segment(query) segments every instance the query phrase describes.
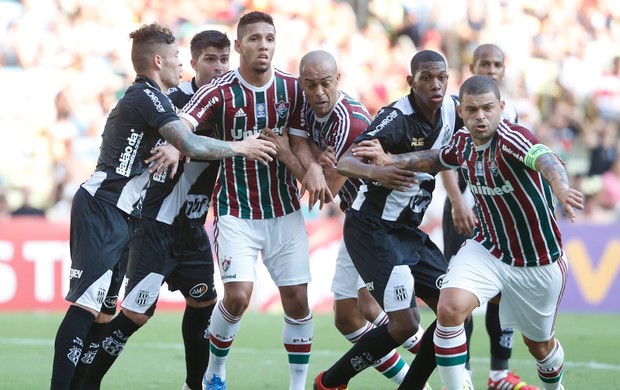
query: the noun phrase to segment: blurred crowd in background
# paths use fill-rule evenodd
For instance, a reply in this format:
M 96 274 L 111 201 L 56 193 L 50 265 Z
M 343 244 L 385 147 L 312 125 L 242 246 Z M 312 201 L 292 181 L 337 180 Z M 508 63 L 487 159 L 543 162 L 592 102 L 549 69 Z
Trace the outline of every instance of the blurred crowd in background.
M 193 77 L 188 44 L 195 33 L 207 29 L 218 29 L 234 40 L 237 20 L 248 10 L 259 10 L 272 14 L 278 31 L 274 66 L 297 75 L 299 59 L 309 50 L 324 49 L 334 54 L 342 74 L 340 88 L 363 102 L 373 115 L 383 106 L 408 92 L 409 61 L 418 49 L 438 50 L 447 57 L 450 71 L 449 93 L 456 94 L 460 83 L 471 75 L 468 68 L 473 50 L 480 43 L 496 43 L 506 53 L 507 67 L 502 92 L 516 105 L 520 121 L 565 160 L 572 181 L 587 197 L 586 208 L 578 220 L 606 223 L 620 220 L 620 0 L 212 0 L 206 1 L 184 0 L 0 0 L 0 83 L 3 87 L 0 115 L 0 219 L 19 214 L 40 214 L 52 219 L 68 220 L 71 198 L 76 189 L 94 170 L 106 116 L 136 75 L 131 65 L 129 33 L 144 23 L 156 21 L 170 27 L 178 37 L 185 79 Z M 309 219 L 335 214 L 337 206 L 306 214 Z M 231 51 L 231 69 L 238 65 L 238 55 Z

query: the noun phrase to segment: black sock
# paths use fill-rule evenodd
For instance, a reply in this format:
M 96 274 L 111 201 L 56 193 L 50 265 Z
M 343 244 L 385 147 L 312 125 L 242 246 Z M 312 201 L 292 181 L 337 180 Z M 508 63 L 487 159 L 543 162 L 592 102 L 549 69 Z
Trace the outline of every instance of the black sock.
M 471 335 L 472 337 L 474 327 L 473 316 L 470 315 L 469 319 L 466 321 L 464 327 L 465 327 L 465 331 L 467 342 L 466 340 L 467 346 L 467 356 L 466 365 L 465 365 L 467 370 L 470 370 L 470 349 Z
M 121 311 L 108 325 L 101 336 L 101 345 L 90 366 L 84 377 L 83 384 L 83 389 L 94 390 L 99 389 L 104 376 L 122 351 L 128 339 L 139 327 Z
M 418 353 L 411 364 L 407 374 L 400 385 L 398 389 L 416 390 L 423 389 L 426 383 L 434 370 L 436 366 L 434 344 L 433 339 L 437 321 L 435 319 L 424 332 L 423 336 L 420 342 L 420 349 Z
M 384 356 L 391 350 L 400 345 L 390 335 L 386 324 L 373 329 L 368 332 L 354 344 L 352 348 L 331 367 L 325 372 L 322 383 L 327 387 L 336 387 L 348 383 L 349 380 L 364 369 L 370 366 L 377 360 Z
M 195 308 L 186 305 L 182 322 L 182 332 L 185 351 L 186 373 L 185 383 L 192 389 L 201 389 L 203 376 L 207 368 L 209 359 L 209 342 L 208 327 L 215 304 L 202 308 Z
M 499 318 L 499 305 L 490 303 L 487 305 L 486 318 L 486 326 L 490 341 L 491 363 L 490 370 L 507 370 L 509 366 L 508 361 L 511 356 L 513 340 L 513 329 L 501 329 Z
M 79 390 L 84 376 L 99 348 L 101 340 L 102 334 L 108 323 L 100 323 L 94 322 L 85 338 L 83 351 L 76 368 L 71 383 L 70 390 Z
M 86 310 L 72 304 L 67 311 L 64 318 L 59 327 L 55 338 L 54 347 L 53 370 L 52 369 L 51 390 L 62 389 L 69 389 L 70 384 L 84 345 L 83 342 L 95 318 L 95 316 Z

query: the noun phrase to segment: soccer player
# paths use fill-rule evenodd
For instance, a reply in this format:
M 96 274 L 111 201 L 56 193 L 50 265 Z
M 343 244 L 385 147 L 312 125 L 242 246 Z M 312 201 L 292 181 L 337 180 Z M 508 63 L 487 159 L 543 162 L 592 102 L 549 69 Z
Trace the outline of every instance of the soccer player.
M 83 349 L 85 337 L 99 313 L 109 289 L 114 267 L 118 264 L 131 239 L 136 221 L 140 216 L 139 202 L 141 192 L 148 182 L 152 171 L 160 174 L 169 168 L 171 176 L 176 173 L 179 154 L 168 156 L 158 153 L 152 157 L 150 151 L 164 138 L 191 158 L 212 158 L 217 159 L 240 154 L 267 163 L 275 152 L 272 142 L 251 137 L 243 142 L 230 143 L 193 134 L 180 120 L 164 91 L 179 84 L 181 66 L 174 37 L 169 29 L 154 23 L 132 32 L 132 61 L 137 74 L 136 80 L 108 116 L 102 137 L 101 149 L 96 169 L 92 176 L 81 185 L 74 197 L 71 214 L 70 237 L 71 258 L 70 287 L 66 299 L 71 303 L 58 329 L 54 345 L 54 355 L 51 389 L 68 389 Z M 158 160 L 157 166 L 149 163 L 153 158 Z
M 313 142 L 320 159 L 324 162 L 323 168 L 331 193 L 340 196 L 340 207 L 343 212 L 347 211 L 355 198 L 358 188 L 364 183 L 359 179 L 339 175 L 334 168 L 338 160 L 351 145 L 354 139 L 364 131 L 373 119 L 362 104 L 338 89 L 340 77 L 336 61 L 332 55 L 325 51 L 310 51 L 301 58 L 299 66 L 299 79 L 306 101 L 304 112 L 309 135 Z M 335 326 L 350 342 L 354 343 L 373 327 L 381 325 L 387 320 L 387 316 L 368 291 L 355 268 L 343 242 L 341 242 L 336 263 L 336 269 L 331 288 L 334 295 Z M 373 366 L 387 378 L 398 384 L 401 383 L 409 367 L 394 348 L 383 357 L 374 362 Z M 419 343 L 411 341 L 407 345 L 411 348 L 419 347 Z
M 84 387 L 90 389 L 100 388 L 101 381 L 124 347 L 130 336 L 148 321 L 154 312 L 161 285 L 165 279 L 171 290 L 180 290 L 185 298 L 186 304 L 182 322 L 182 331 L 185 349 L 186 377 L 183 390 L 200 389 L 203 375 L 208 365 L 209 351 L 208 324 L 217 299 L 214 283 L 214 267 L 210 242 L 204 225 L 218 172 L 219 161 L 182 160 L 174 179 L 165 173 L 152 176 L 141 202 L 142 222 L 130 246 L 130 259 L 127 275 L 128 279 L 121 314 L 113 320 L 103 334 L 104 341 L 102 351 L 97 354 L 90 367 L 84 381 Z M 188 102 L 197 89 L 229 70 L 230 41 L 224 33 L 213 30 L 206 30 L 195 35 L 190 42 L 191 64 L 196 73 L 192 80 L 181 82 L 178 87 L 172 88 L 167 92 L 175 106 L 180 109 Z M 195 134 L 216 137 L 212 128 L 200 127 Z
M 366 333 L 338 362 L 315 378 L 315 390 L 345 388 L 349 380 L 355 375 L 417 332 L 420 318 L 415 298 L 419 297 L 435 311 L 441 282 L 448 265 L 441 251 L 419 227 L 432 196 L 435 185 L 435 176 L 428 174 L 416 174 L 390 166 L 382 167 L 371 165 L 352 155 L 350 148 L 338 162 L 338 173 L 349 177 L 365 179 L 346 217 L 344 227 L 344 242 L 354 264 L 370 292 L 389 317 L 389 322 Z M 395 153 L 417 150 L 437 149 L 449 142 L 454 132 L 463 125 L 456 111 L 456 100 L 450 97 L 444 99 L 448 81 L 447 65 L 443 56 L 435 51 L 423 50 L 414 55 L 410 63 L 411 75 L 407 76 L 410 93 L 381 110 L 366 130 L 356 138 L 351 148 L 366 140 L 373 140 L 384 150 Z M 400 388 L 405 389 L 424 389 L 426 381 L 435 368 L 432 338 L 433 322 L 422 339 L 420 349 Z
M 255 279 L 255 267 L 259 253 L 272 279 L 278 287 L 284 312 L 283 343 L 288 354 L 290 381 L 290 389 L 301 389 L 305 387 L 313 333 L 312 314 L 308 305 L 307 284 L 310 280 L 308 239 L 302 214 L 296 178 L 302 179 L 302 189 L 307 188 L 310 192 L 310 204 L 332 200 L 320 166 L 312 154 L 302 116 L 303 95 L 296 77 L 272 67 L 271 62 L 275 50 L 276 34 L 272 16 L 261 12 L 251 12 L 242 16 L 238 24 L 234 48 L 240 55 L 240 66 L 198 90 L 179 116 L 193 127 L 205 122 L 213 125 L 225 140 L 237 142 L 258 133 L 267 128 L 280 135 L 288 128 L 291 149 L 278 150 L 277 159 L 264 166 L 243 158 L 224 158 L 215 190 L 215 248 L 224 289 L 223 297 L 214 309 L 210 326 L 210 359 L 204 379 L 206 389 L 220 389 L 226 386 L 225 363 L 240 325 L 241 318 L 249 304 Z
M 518 376 L 508 370 L 508 361 L 511 355 L 514 333 L 513 329 L 501 329 L 499 318 L 499 296 L 488 302 L 485 317 L 485 322 L 490 341 L 490 351 L 491 355 L 488 388 L 492 390 L 538 390 L 538 387 L 528 385 Z M 445 202 L 442 227 L 444 239 L 444 254 L 449 261 L 456 253 L 465 240 L 471 236 L 476 220 L 473 209 L 473 197 L 466 189 L 466 184 L 462 175 L 458 174 L 458 187 L 446 188 L 448 196 Z M 501 85 L 505 72 L 505 56 L 503 52 L 498 46 L 491 44 L 483 44 L 474 49 L 472 63 L 468 66 L 472 74 L 491 77 L 497 84 Z M 503 117 L 510 122 L 518 124 L 518 115 L 514 105 L 502 96 L 505 103 Z M 469 353 L 467 365 L 469 370 Z
M 546 390 L 562 389 L 564 351 L 554 335 L 555 319 L 566 281 L 567 261 L 555 215 L 554 195 L 572 223 L 575 218 L 575 209 L 583 209 L 583 194 L 569 186 L 566 172 L 560 159 L 528 130 L 502 118 L 503 102 L 496 82 L 485 76 L 473 76 L 465 81 L 459 91 L 459 113 L 467 127 L 456 133 L 450 144 L 441 149 L 388 156 L 367 143 L 352 152 L 379 165 L 392 164 L 398 168 L 429 172 L 461 168 L 476 202 L 477 222 L 473 237 L 467 240 L 452 260 L 442 286 L 438 307 L 438 320 L 434 338 L 440 377 L 448 390 L 462 390 L 465 367 L 466 345 L 463 322 L 474 309 L 501 293 L 499 312 L 502 327 L 515 327 L 522 333 L 524 342 L 537 363 L 538 375 Z

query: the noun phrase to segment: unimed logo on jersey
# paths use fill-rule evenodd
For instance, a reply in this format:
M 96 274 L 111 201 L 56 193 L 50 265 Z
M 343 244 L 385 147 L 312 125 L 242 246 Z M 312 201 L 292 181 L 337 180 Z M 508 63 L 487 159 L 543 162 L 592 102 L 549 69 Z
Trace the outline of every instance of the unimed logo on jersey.
M 117 174 L 122 175 L 127 177 L 130 175 L 136 156 L 139 146 L 144 135 L 142 132 L 138 133 L 135 132 L 135 129 L 131 129 L 131 133 L 127 139 L 127 144 L 123 152 L 120 156 L 119 160 L 119 165 L 115 171 Z
M 479 185 L 469 185 L 469 187 L 474 194 L 485 195 L 500 196 L 514 191 L 514 189 L 510 182 L 505 182 L 504 186 L 498 187 L 493 187 L 493 188 L 486 186 L 478 184 Z

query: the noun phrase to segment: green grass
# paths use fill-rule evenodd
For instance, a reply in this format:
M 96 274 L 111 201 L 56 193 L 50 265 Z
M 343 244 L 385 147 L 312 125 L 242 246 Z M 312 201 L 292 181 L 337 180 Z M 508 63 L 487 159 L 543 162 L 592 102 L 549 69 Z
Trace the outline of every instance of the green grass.
M 148 324 L 131 338 L 126 348 L 105 378 L 103 384 L 103 389 L 180 389 L 184 380 L 184 357 L 180 333 L 181 312 L 163 312 L 157 314 Z M 620 389 L 620 315 L 582 314 L 560 314 L 556 331 L 566 353 L 564 385 L 568 389 Z M 49 389 L 54 335 L 63 315 L 59 313 L 0 314 L 0 389 Z M 244 318 L 227 363 L 228 388 L 232 390 L 243 389 L 288 389 L 288 371 L 285 354 L 281 342 L 282 317 L 278 315 L 248 313 Z M 333 327 L 331 314 L 315 315 L 315 333 L 307 388 L 311 390 L 311 381 L 321 371 L 328 368 L 350 345 Z M 476 317 L 472 348 L 472 366 L 474 373 L 474 385 L 479 389 L 485 389 L 488 366 L 488 342 L 482 317 Z M 534 362 L 525 349 L 519 337 L 516 341 L 510 366 L 529 382 L 537 384 Z M 394 385 L 370 368 L 354 378 L 348 386 L 353 390 L 395 389 Z M 435 371 L 430 382 L 435 390 L 442 389 Z M 432 312 L 424 311 L 422 321 L 426 326 L 432 319 Z M 402 355 L 411 362 L 412 356 L 406 350 Z

